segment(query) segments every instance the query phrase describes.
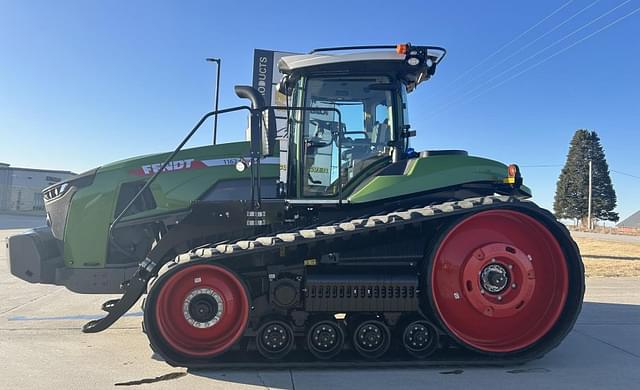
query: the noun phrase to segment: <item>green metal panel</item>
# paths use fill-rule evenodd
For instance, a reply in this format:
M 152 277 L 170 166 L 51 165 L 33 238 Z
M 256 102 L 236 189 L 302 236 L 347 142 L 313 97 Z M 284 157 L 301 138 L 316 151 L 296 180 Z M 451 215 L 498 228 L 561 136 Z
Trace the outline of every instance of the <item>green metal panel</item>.
M 108 229 L 115 216 L 115 208 L 120 186 L 125 183 L 147 179 L 151 176 L 154 164 L 161 164 L 170 153 L 165 153 L 128 159 L 104 166 L 98 170 L 92 185 L 79 189 L 72 200 L 65 228 L 64 250 L 66 266 L 74 268 L 104 267 L 107 253 Z M 506 175 L 507 167 L 502 163 L 482 158 L 457 155 L 443 155 L 414 159 L 409 162 L 403 175 L 374 177 L 354 191 L 347 199 L 352 203 L 360 203 L 384 199 L 472 182 L 491 182 L 500 183 Z M 180 169 L 162 173 L 150 187 L 157 205 L 155 209 L 129 216 L 122 220 L 131 220 L 164 214 L 189 207 L 192 201 L 200 197 L 217 181 L 250 177 L 249 170 L 240 173 L 235 170 L 234 164 L 236 159 L 248 155 L 250 149 L 248 141 L 182 150 L 173 160 L 191 160 L 195 164 L 203 161 L 218 160 L 219 165 L 191 167 L 187 170 L 185 165 L 175 167 Z M 262 170 L 263 177 L 278 177 L 280 167 L 276 164 L 264 164 Z M 524 192 L 530 192 L 524 185 Z M 221 163 L 221 159 L 230 159 Z
M 403 175 L 383 176 L 376 176 L 355 190 L 348 198 L 349 203 L 362 203 L 448 187 L 465 183 L 478 182 L 491 182 L 500 183 L 507 175 L 507 166 L 497 161 L 477 157 L 460 155 L 441 155 L 414 159 L 409 162 Z M 522 188 L 525 192 L 530 193 L 529 189 L 523 186 Z
M 67 218 L 64 237 L 64 254 L 66 266 L 74 268 L 93 267 L 104 267 L 107 254 L 108 228 L 115 217 L 115 208 L 120 186 L 125 183 L 147 179 L 152 175 L 152 164 L 161 164 L 170 154 L 165 153 L 122 160 L 102 167 L 98 171 L 92 185 L 79 189 L 73 197 Z M 196 165 L 195 161 L 229 159 L 228 163 L 217 161 L 223 164 L 209 167 L 204 166 L 190 167 L 175 165 L 181 169 L 162 173 L 150 187 L 157 205 L 155 209 L 129 216 L 122 220 L 132 220 L 162 214 L 189 207 L 191 202 L 199 197 L 218 181 L 230 179 L 250 178 L 250 173 L 248 169 L 241 173 L 235 170 L 235 159 L 249 155 L 249 142 L 238 142 L 227 144 L 186 149 L 178 153 L 173 161 L 193 159 L 192 164 Z M 260 170 L 263 177 L 278 177 L 278 164 L 264 164 Z M 145 173 L 143 166 L 150 174 L 138 176 Z

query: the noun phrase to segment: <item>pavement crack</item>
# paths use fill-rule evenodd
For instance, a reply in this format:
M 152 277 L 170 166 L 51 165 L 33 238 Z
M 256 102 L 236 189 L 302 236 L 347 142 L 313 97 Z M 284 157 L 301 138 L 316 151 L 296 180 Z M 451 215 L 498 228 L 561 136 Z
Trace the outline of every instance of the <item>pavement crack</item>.
M 271 389 L 270 388 L 266 383 L 260 372 L 261 371 L 257 371 L 256 373 L 263 387 L 267 389 Z
M 50 292 L 38 297 L 32 299 L 27 302 L 18 305 L 12 308 L 6 310 L 2 312 L 0 312 L 0 316 L 6 314 L 23 307 L 29 304 L 33 303 L 37 301 L 45 298 L 55 293 L 63 290 L 61 287 L 60 289 L 56 289 Z
M 115 386 L 133 386 L 137 385 L 153 383 L 163 381 L 171 380 L 180 378 L 188 374 L 185 372 L 175 372 L 167 374 L 151 378 L 146 378 L 139 380 L 124 382 L 115 383 Z
M 292 371 L 293 370 L 289 369 L 290 378 L 292 387 L 292 390 L 296 390 L 295 383 Z
M 640 356 L 623 348 L 617 346 L 613 344 L 599 338 L 583 332 L 579 330 L 575 329 L 573 331 L 582 335 L 593 339 L 611 347 L 634 357 L 640 359 Z

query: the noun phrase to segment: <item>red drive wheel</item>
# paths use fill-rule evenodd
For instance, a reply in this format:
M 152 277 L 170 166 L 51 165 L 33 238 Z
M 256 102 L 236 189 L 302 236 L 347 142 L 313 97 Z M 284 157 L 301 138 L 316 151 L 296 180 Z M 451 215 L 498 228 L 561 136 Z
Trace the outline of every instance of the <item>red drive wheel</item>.
M 566 302 L 569 289 L 568 273 L 565 255 L 557 240 L 545 226 L 532 217 L 517 211 L 501 209 L 481 212 L 460 221 L 445 235 L 436 251 L 431 265 L 430 286 L 431 301 L 441 322 L 459 341 L 476 350 L 492 353 L 506 353 L 522 350 L 534 344 L 550 331 L 559 318 Z
M 154 318 L 158 333 L 167 346 L 185 357 L 211 357 L 221 354 L 231 347 L 243 334 L 247 324 L 249 313 L 249 301 L 244 285 L 234 273 L 222 267 L 215 265 L 202 264 L 186 267 L 172 275 L 162 284 L 155 300 L 155 314 Z

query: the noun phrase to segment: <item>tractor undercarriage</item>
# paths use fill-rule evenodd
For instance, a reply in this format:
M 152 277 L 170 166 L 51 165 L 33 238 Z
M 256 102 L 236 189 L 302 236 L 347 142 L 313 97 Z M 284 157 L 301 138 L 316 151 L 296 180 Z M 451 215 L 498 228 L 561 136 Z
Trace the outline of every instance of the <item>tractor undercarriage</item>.
M 150 285 L 144 304 L 144 329 L 154 350 L 173 365 L 192 367 L 232 367 L 276 366 L 299 367 L 323 365 L 342 366 L 382 365 L 515 364 L 538 358 L 557 345 L 571 329 L 581 306 L 584 287 L 580 255 L 565 229 L 549 213 L 528 202 L 509 197 L 484 197 L 409 209 L 214 246 L 204 246 L 184 254 L 167 263 Z M 90 332 L 98 330 L 94 321 L 84 329 Z M 540 246 L 541 239 L 550 244 Z

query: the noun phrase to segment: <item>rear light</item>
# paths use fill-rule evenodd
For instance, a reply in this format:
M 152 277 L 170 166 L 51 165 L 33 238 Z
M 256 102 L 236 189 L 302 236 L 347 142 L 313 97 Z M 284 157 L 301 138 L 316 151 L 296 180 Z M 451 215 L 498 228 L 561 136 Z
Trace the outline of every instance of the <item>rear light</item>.
M 409 45 L 407 44 L 397 44 L 396 48 L 396 52 L 399 54 L 406 54 Z
M 510 164 L 507 168 L 507 177 L 503 179 L 504 184 L 519 185 L 521 182 L 519 167 L 516 164 Z

